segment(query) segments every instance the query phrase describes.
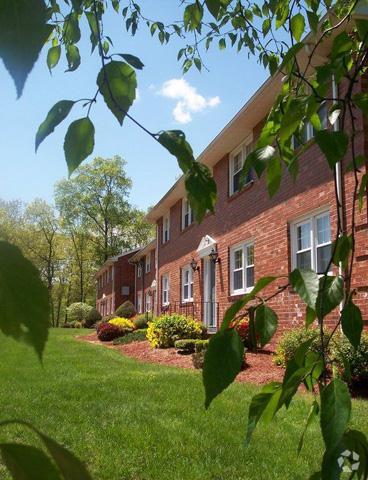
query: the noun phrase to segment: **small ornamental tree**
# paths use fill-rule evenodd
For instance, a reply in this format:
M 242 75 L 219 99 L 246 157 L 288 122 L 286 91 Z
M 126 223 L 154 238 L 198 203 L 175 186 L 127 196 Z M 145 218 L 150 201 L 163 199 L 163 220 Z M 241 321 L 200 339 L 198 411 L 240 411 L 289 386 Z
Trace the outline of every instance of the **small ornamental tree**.
M 48 42 L 47 65 L 50 70 L 56 67 L 62 54 L 66 55 L 69 73 L 78 69 L 82 59 L 77 45 L 81 38 L 80 20 L 85 19 L 89 26 L 88 37 L 99 63 L 94 90 L 83 99 L 58 101 L 50 110 L 37 131 L 36 149 L 73 110 L 84 108 L 80 118 L 69 124 L 64 143 L 65 156 L 70 175 L 93 152 L 95 130 L 92 119 L 94 103 L 102 99 L 120 125 L 128 118 L 176 158 L 184 176 L 188 199 L 199 223 L 208 211 L 213 211 L 216 199 L 216 186 L 208 168 L 196 160 L 183 132 L 177 130 L 152 132 L 128 112 L 136 97 L 137 71 L 144 67 L 143 62 L 131 53 L 111 52 L 113 42 L 105 28 L 104 20 L 107 7 L 124 17 L 127 32 L 134 36 L 139 26 L 147 26 L 163 45 L 168 43 L 172 36 L 185 37 L 185 45 L 178 53 L 184 73 L 194 66 L 201 71 L 203 50 L 215 45 L 223 51 L 230 45 L 247 54 L 256 56 L 272 76 L 279 77 L 280 89 L 253 151 L 246 159 L 242 174 L 244 180 L 251 169 L 264 178 L 271 198 L 278 191 L 284 171 L 296 178 L 301 155 L 314 141 L 324 156 L 336 184 L 336 233 L 329 261 L 321 275 L 311 270 L 294 269 L 287 278 L 276 275 L 259 279 L 251 292 L 233 304 L 225 315 L 219 332 L 212 336 L 206 351 L 203 377 L 206 394 L 206 408 L 233 381 L 241 368 L 244 346 L 236 330 L 228 326 L 244 314 L 249 317 L 249 337 L 254 349 L 269 342 L 278 330 L 278 316 L 267 303 L 290 285 L 306 304 L 305 321 L 307 329 L 317 320 L 322 352 L 313 352 L 310 339 L 302 343 L 288 363 L 283 381 L 267 385 L 252 400 L 248 411 L 247 446 L 260 419 L 272 419 L 282 407 L 288 408 L 300 385 L 304 384 L 315 398 L 306 421 L 306 430 L 314 417 L 319 417 L 324 444 L 320 470 L 310 478 L 327 480 L 340 478 L 342 471 L 337 460 L 343 450 L 355 451 L 360 457 L 359 467 L 349 475 L 362 480 L 368 476 L 368 442 L 364 433 L 350 428 L 351 398 L 346 384 L 336 376 L 329 377 L 329 347 L 336 330 L 340 328 L 354 350 L 360 348 L 363 322 L 351 285 L 356 249 L 356 220 L 367 193 L 367 157 L 357 152 L 362 115 L 368 116 L 368 94 L 354 89 L 366 73 L 368 54 L 368 20 L 363 0 L 287 0 L 253 2 L 249 0 L 200 0 L 181 2 L 182 18 L 170 24 L 146 18 L 138 2 L 118 0 L 73 0 L 66 2 L 55 0 L 3 0 L 0 4 L 0 57 L 15 82 L 18 97 L 22 94 L 25 82 L 44 45 Z M 47 339 L 48 325 L 47 293 L 32 266 L 14 246 L 0 241 L 0 330 L 16 339 L 27 337 L 41 357 Z M 36 431 L 65 478 L 91 479 L 82 463 L 70 453 L 40 432 Z M 339 186 L 341 176 L 350 173 L 354 192 L 346 201 L 349 209 L 349 223 L 343 219 Z M 326 341 L 326 316 L 339 307 L 339 319 Z M 0 444 L 1 453 L 10 471 L 14 466 L 13 456 L 6 457 L 7 444 Z M 312 140 L 304 142 L 304 134 L 307 123 L 316 131 Z M 328 124 L 321 122 L 319 109 L 328 107 Z M 14 462 L 26 469 L 26 449 Z M 48 462 L 38 452 L 39 468 Z M 263 289 L 273 287 L 275 292 L 265 295 Z M 332 264 L 336 266 L 333 276 L 329 274 Z M 308 33 L 308 46 L 301 40 Z M 20 311 L 17 305 L 28 305 Z M 298 449 L 303 446 L 303 434 Z M 348 366 L 349 358 L 343 357 Z
M 69 322 L 76 321 L 81 322 L 85 322 L 89 314 L 93 311 L 93 307 L 85 303 L 81 302 L 77 302 L 70 305 L 67 309 L 67 317 Z

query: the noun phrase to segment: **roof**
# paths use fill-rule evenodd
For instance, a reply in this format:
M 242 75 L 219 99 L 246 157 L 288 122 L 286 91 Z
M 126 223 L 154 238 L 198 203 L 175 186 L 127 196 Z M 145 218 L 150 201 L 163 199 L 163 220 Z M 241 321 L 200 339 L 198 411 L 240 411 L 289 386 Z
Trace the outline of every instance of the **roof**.
M 140 247 L 138 247 L 133 249 L 124 251 L 118 255 L 116 256 L 110 257 L 102 264 L 97 272 L 96 271 L 95 277 L 97 277 L 101 272 L 103 270 L 109 266 L 111 266 L 115 263 L 122 257 L 133 254 L 134 253 L 140 250 Z
M 130 258 L 129 262 L 131 263 L 135 263 L 137 262 L 151 251 L 155 249 L 156 247 L 156 239 L 154 239 L 146 245 L 140 249 Z
M 196 159 L 211 168 L 223 158 L 223 157 L 236 148 L 248 137 L 252 135 L 254 127 L 267 116 L 281 88 L 283 80 L 283 74 L 280 72 L 268 78 L 237 113 L 202 152 Z M 159 218 L 165 215 L 172 205 L 186 196 L 184 181 L 184 176 L 181 176 L 168 191 L 150 211 L 145 218 L 152 223 L 156 223 Z M 316 50 L 315 56 L 313 56 L 314 62 L 312 68 L 324 62 L 329 53 L 332 40 L 331 37 L 326 39 Z M 296 54 L 301 65 L 306 65 L 311 46 L 315 44 L 313 40 L 313 34 L 309 32 L 304 39 L 305 47 Z M 341 32 L 346 25 L 333 31 L 335 35 Z M 365 16 L 366 11 L 358 13 Z

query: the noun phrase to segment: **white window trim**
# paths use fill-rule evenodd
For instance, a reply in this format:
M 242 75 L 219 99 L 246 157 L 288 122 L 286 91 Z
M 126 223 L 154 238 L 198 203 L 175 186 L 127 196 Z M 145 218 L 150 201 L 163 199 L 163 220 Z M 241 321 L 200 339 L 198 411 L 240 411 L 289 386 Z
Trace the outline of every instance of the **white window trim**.
M 163 244 L 168 242 L 170 239 L 170 214 L 169 212 L 163 217 L 162 232 L 162 242 Z M 167 232 L 167 240 L 165 237 Z M 167 222 L 167 229 L 166 226 L 166 220 Z
M 298 251 L 297 238 L 297 227 L 303 224 L 310 222 L 312 223 L 311 236 L 311 267 L 315 272 L 317 269 L 317 259 L 316 255 L 317 251 L 317 247 L 321 247 L 333 244 L 332 243 L 332 239 L 328 242 L 321 244 L 317 244 L 317 219 L 324 216 L 328 214 L 330 217 L 330 228 L 331 226 L 331 218 L 330 209 L 325 207 L 325 208 L 316 210 L 293 221 L 290 224 L 291 252 L 292 257 L 291 260 L 291 269 L 294 270 L 297 266 L 297 254 L 310 249 L 307 249 Z M 328 274 L 331 275 L 333 274 L 331 265 L 331 269 Z M 330 233 L 330 239 L 331 237 L 331 231 Z M 321 276 L 323 274 L 318 274 Z
M 306 136 L 305 143 L 309 142 L 310 140 L 314 138 L 314 128 L 310 121 L 305 122 L 306 132 Z M 328 111 L 326 108 L 326 117 L 324 120 L 325 125 L 324 126 L 322 121 L 322 129 L 324 129 L 328 128 L 329 123 L 328 122 Z M 294 149 L 298 148 L 304 144 L 296 145 L 296 139 L 294 134 L 292 137 L 292 148 Z M 321 108 L 326 104 L 326 101 L 322 102 L 321 102 L 320 106 L 317 112 L 318 113 Z
M 247 268 L 252 267 L 254 268 L 254 263 L 250 265 L 247 264 L 247 247 L 252 245 L 254 249 L 254 240 L 248 240 L 235 245 L 230 248 L 230 292 L 231 296 L 235 296 L 250 292 L 254 287 L 254 285 L 250 287 L 246 287 L 246 276 Z M 241 289 L 234 290 L 234 285 L 233 273 L 235 269 L 235 257 L 234 252 L 242 249 L 243 261 L 242 269 L 243 273 L 242 277 L 243 279 L 243 288 Z
M 182 201 L 182 230 L 184 230 L 188 228 L 194 221 L 192 208 L 191 207 L 189 202 L 187 198 L 183 198 Z M 189 222 L 187 226 L 185 224 L 186 205 L 188 208 Z
M 143 313 L 142 308 L 142 293 L 141 291 L 137 293 L 137 309 L 138 313 Z
M 145 273 L 149 273 L 151 270 L 151 252 L 148 252 L 148 253 L 145 258 Z
M 162 305 L 164 306 L 169 305 L 170 301 L 170 297 L 169 299 L 170 293 L 170 285 L 169 276 L 168 274 L 164 274 L 161 278 L 162 292 L 162 299 L 161 297 Z M 167 288 L 165 288 L 165 280 L 167 280 Z M 167 300 L 165 300 L 165 292 L 167 292 Z
M 249 137 L 230 153 L 229 158 L 229 197 L 237 193 L 242 189 L 234 191 L 233 184 L 233 178 L 236 172 L 234 172 L 234 160 L 237 155 L 241 152 L 241 164 L 243 168 L 246 157 L 251 146 L 252 138 L 253 137 Z M 251 183 L 251 179 L 248 183 Z
M 181 273 L 181 299 L 182 303 L 186 303 L 193 302 L 194 283 L 193 282 L 193 271 L 190 265 L 186 265 L 188 266 L 183 267 Z M 184 298 L 184 285 L 188 285 L 188 298 Z M 189 272 L 188 279 L 188 284 L 184 284 L 184 280 L 186 272 Z M 190 294 L 192 290 L 192 297 Z
M 137 278 L 141 278 L 142 276 L 142 265 L 139 263 L 137 266 Z

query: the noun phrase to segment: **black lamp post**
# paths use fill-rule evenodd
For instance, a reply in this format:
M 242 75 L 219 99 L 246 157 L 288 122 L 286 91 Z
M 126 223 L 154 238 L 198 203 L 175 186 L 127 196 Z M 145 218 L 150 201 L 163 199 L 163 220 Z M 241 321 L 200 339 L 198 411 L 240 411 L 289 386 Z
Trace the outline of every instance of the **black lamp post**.
M 191 267 L 194 272 L 199 270 L 201 268 L 198 265 L 198 263 L 193 257 L 192 260 L 190 264 Z
M 220 262 L 220 259 L 219 259 L 217 250 L 213 249 L 212 249 L 209 255 L 210 259 L 214 264 L 215 262 L 215 264 Z

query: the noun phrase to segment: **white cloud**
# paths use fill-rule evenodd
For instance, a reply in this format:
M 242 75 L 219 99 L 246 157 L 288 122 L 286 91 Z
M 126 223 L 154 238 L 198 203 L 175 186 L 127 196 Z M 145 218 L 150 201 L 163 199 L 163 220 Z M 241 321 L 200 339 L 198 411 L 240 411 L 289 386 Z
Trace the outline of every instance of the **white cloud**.
M 206 98 L 198 93 L 195 87 L 191 86 L 185 79 L 172 79 L 165 82 L 158 93 L 167 98 L 177 100 L 176 106 L 173 110 L 173 114 L 174 118 L 178 123 L 185 124 L 192 121 L 192 113 L 200 112 L 208 108 L 212 108 L 216 106 L 220 103 L 220 99 L 218 96 Z

